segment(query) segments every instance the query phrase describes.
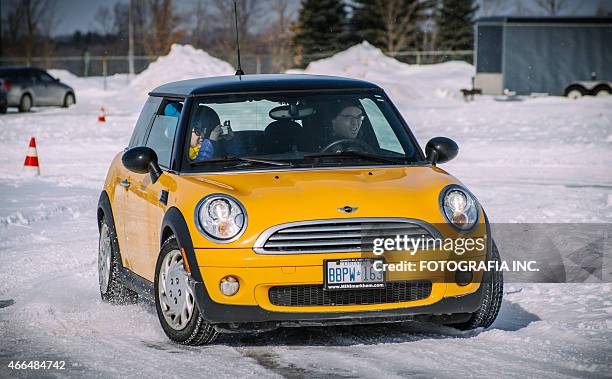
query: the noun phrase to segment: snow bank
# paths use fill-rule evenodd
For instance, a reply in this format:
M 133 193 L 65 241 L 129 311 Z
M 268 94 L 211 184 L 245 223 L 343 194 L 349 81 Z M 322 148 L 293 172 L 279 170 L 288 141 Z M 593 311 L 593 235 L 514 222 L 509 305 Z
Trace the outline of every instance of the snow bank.
M 411 100 L 420 99 L 427 100 L 431 99 L 454 98 L 459 99 L 461 95 L 459 90 L 470 86 L 471 78 L 474 74 L 474 67 L 468 63 L 457 61 L 427 65 L 409 65 L 387 56 L 379 49 L 365 41 L 360 44 L 354 46 L 331 57 L 310 63 L 304 71 L 291 70 L 287 73 L 296 73 L 301 72 L 309 74 L 335 75 L 367 80 L 376 83 L 385 89 L 392 97 Z
M 232 75 L 235 70 L 230 64 L 224 61 L 213 57 L 204 51 L 196 48 L 190 45 L 182 45 L 174 44 L 171 48 L 169 54 L 159 58 L 148 66 L 148 68 L 134 78 L 121 97 L 131 102 L 135 101 L 141 106 L 148 92 L 160 85 L 170 82 L 195 78 L 204 77 L 228 75 Z
M 74 86 L 74 84 L 82 80 L 84 78 L 80 78 L 69 71 L 68 70 L 60 69 L 51 69 L 47 71 L 50 75 L 69 85 Z

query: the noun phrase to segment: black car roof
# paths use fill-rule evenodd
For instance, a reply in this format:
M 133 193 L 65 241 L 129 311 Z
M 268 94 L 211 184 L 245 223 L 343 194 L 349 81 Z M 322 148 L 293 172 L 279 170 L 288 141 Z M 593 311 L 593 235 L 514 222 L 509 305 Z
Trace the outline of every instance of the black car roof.
M 193 79 L 168 83 L 158 87 L 148 94 L 155 96 L 179 96 L 184 97 L 211 94 L 264 92 L 295 91 L 322 90 L 382 90 L 379 86 L 366 81 L 341 77 L 298 74 L 259 74 L 261 75 L 224 76 Z
M 34 70 L 39 71 L 43 71 L 45 70 L 36 67 L 22 66 L 3 66 L 1 67 L 0 68 L 0 72 L 7 72 L 34 71 Z

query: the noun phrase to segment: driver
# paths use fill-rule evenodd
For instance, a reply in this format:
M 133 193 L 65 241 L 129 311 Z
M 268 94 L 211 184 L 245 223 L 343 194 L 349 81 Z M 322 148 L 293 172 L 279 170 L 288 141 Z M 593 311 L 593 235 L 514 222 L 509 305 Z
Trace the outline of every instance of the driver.
M 365 117 L 360 104 L 355 101 L 346 101 L 339 104 L 339 111 L 331 121 L 332 130 L 332 137 L 329 141 L 344 139 L 356 139 L 358 135 Z

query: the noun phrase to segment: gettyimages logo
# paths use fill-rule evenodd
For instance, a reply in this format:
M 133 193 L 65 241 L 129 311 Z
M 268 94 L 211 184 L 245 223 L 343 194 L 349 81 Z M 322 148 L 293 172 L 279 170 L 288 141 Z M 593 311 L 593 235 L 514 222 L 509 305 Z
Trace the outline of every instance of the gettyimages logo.
M 374 228 L 367 238 L 362 238 L 362 251 L 372 253 L 381 259 L 375 264 L 374 269 L 384 271 L 425 272 L 436 272 L 441 273 L 461 271 L 472 272 L 502 271 L 506 273 L 505 282 L 548 283 L 612 282 L 612 224 L 599 224 L 492 224 L 490 239 L 485 236 L 471 236 L 467 233 L 458 233 L 451 237 L 441 237 L 435 233 L 415 235 L 409 232 L 392 235 L 377 236 Z M 448 230 L 448 224 L 432 225 L 431 231 Z M 494 243 L 499 251 L 500 259 L 490 259 Z
M 457 255 L 462 255 L 467 252 L 476 251 L 484 251 L 486 247 L 486 240 L 484 237 L 472 238 L 447 238 L 443 239 L 439 238 L 426 237 L 423 235 L 417 237 L 405 235 L 397 235 L 392 238 L 374 238 L 373 243 L 373 254 L 380 255 L 387 251 L 405 251 L 413 256 L 420 250 L 441 250 L 447 252 L 451 252 Z

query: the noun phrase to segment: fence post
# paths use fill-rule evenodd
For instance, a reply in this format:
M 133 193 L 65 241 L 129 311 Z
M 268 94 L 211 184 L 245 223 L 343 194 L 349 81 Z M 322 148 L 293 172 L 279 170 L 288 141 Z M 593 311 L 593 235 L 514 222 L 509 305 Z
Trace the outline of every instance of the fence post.
M 83 53 L 84 71 L 84 77 L 88 77 L 89 73 L 90 58 L 90 54 L 88 50 L 85 50 L 84 55 Z
M 107 88 L 107 57 L 103 57 L 102 60 L 103 81 L 104 89 L 106 92 Z
M 421 56 L 420 51 L 417 51 L 416 54 L 416 64 L 419 65 L 421 64 Z
M 261 74 L 261 58 L 260 54 L 256 54 L 256 74 Z

